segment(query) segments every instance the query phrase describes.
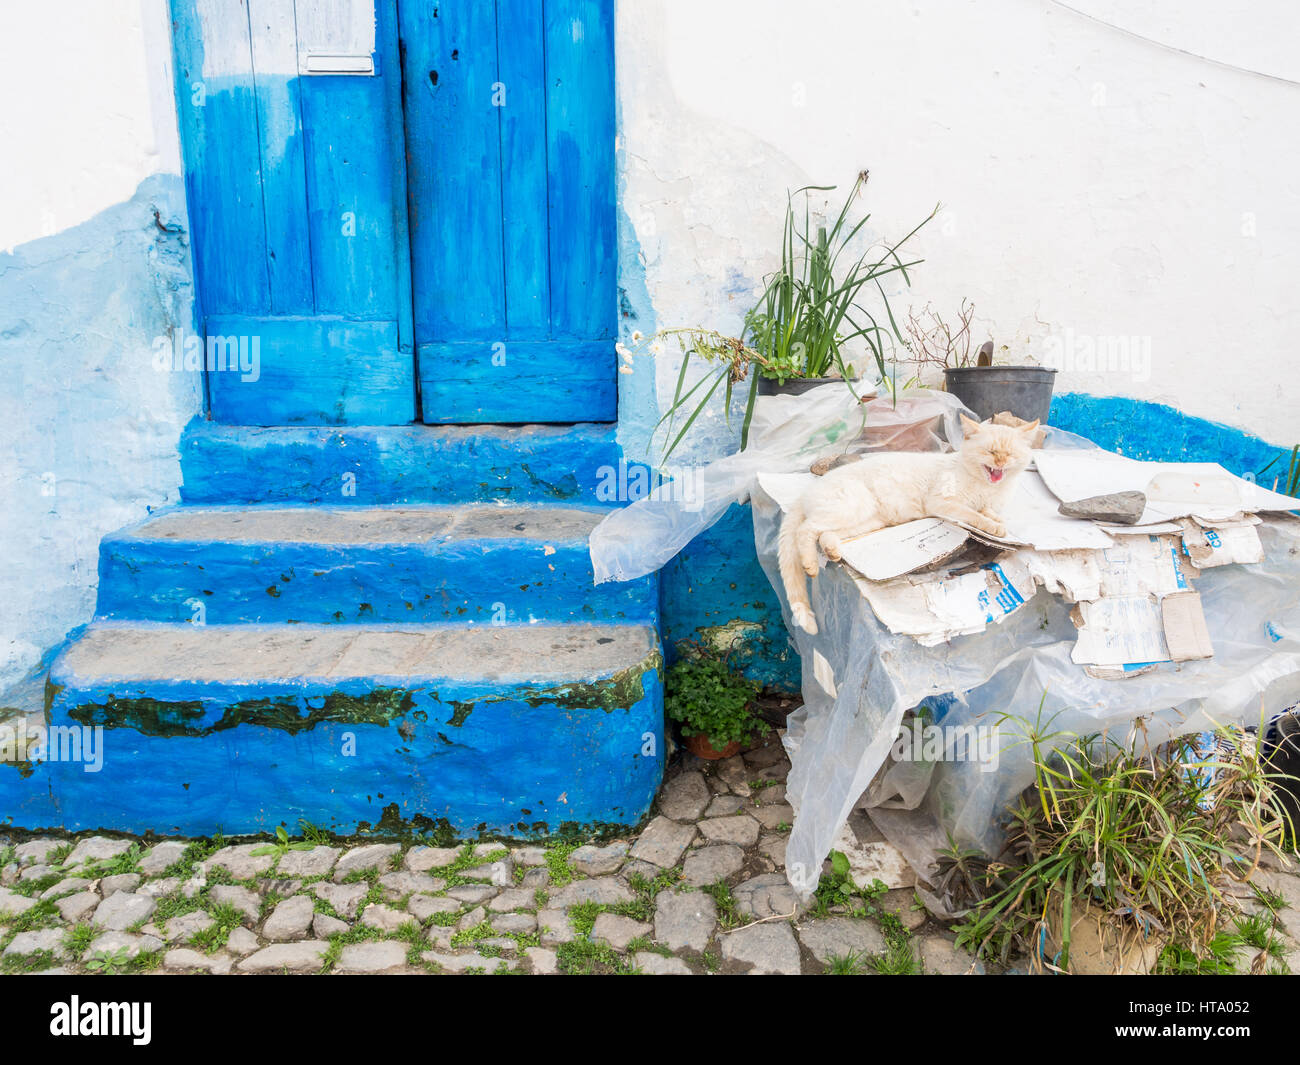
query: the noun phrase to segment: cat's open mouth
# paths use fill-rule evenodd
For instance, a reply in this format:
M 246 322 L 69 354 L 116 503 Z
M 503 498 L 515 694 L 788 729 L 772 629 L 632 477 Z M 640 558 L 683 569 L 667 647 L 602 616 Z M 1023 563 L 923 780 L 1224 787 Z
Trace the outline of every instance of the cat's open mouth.
M 992 467 L 985 465 L 984 468 L 990 482 L 995 484 L 1001 481 L 1005 472 L 1004 468 Z

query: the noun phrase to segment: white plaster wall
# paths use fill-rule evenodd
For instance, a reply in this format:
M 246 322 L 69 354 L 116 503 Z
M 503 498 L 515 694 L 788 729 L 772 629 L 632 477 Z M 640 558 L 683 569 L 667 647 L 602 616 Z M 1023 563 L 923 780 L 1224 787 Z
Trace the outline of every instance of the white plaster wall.
M 6 164 L 0 171 L 0 250 L 83 223 L 106 207 L 130 198 L 143 178 L 156 173 L 180 173 L 179 149 L 171 82 L 169 23 L 166 0 L 49 0 L 45 2 L 0 4 L 0 39 L 6 42 L 4 62 L 0 67 L 0 142 L 5 146 Z
M 0 6 L 0 39 L 7 45 L 0 69 L 0 139 L 6 158 L 0 170 L 0 359 L 7 385 L 0 395 L 0 543 L 0 693 L 94 611 L 99 537 L 177 498 L 180 473 L 177 446 L 182 428 L 201 407 L 199 375 L 155 371 L 151 359 L 151 343 L 177 326 L 190 329 L 192 289 L 170 70 L 170 42 L 166 0 L 51 0 Z
M 1291 356 L 1300 327 L 1300 196 L 1296 196 L 1300 109 L 1300 4 L 1281 0 L 1069 0 L 1075 12 L 1051 0 L 803 0 L 798 6 L 775 0 L 620 0 L 617 11 L 625 251 L 640 255 L 623 268 L 637 327 L 699 324 L 733 331 L 759 280 L 775 263 L 784 189 L 810 182 L 848 187 L 861 168 L 871 172 L 865 204 L 875 238 L 897 239 L 941 201 L 944 208 L 914 244 L 925 261 L 898 302 L 954 311 L 964 295 L 975 301 L 980 336 L 993 336 L 1009 360 L 1052 355 L 1065 364 L 1057 389 L 1134 396 L 1231 424 L 1283 445 L 1300 440 Z M 672 357 L 641 361 L 623 381 L 625 406 L 652 407 L 671 395 L 677 363 Z M 1105 369 L 1088 369 L 1088 344 L 1129 337 L 1130 358 Z M 639 447 L 654 417 L 629 421 L 625 442 Z M 697 451 L 720 447 L 729 434 L 717 425 Z

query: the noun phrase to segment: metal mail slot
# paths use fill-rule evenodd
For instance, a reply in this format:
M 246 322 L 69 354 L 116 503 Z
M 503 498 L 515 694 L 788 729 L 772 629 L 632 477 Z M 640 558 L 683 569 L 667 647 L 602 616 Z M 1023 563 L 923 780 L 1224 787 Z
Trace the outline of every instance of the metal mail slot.
M 339 75 L 372 76 L 376 73 L 373 54 L 353 55 L 309 54 L 301 58 L 300 75 Z

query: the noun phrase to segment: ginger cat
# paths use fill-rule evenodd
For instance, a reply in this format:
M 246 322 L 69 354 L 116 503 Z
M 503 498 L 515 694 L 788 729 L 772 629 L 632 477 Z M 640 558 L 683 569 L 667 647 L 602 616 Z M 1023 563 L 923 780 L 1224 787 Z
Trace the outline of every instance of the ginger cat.
M 819 545 L 830 561 L 839 561 L 841 541 L 921 518 L 932 517 L 959 522 L 993 536 L 1004 536 L 1006 531 L 997 511 L 1011 492 L 1016 476 L 1028 465 L 1037 421 L 1018 427 L 979 423 L 960 415 L 964 441 L 960 450 L 952 453 L 880 452 L 830 470 L 819 482 L 808 489 L 782 521 L 778 542 L 779 568 L 796 624 L 812 635 L 818 631 L 807 593 L 805 576 L 817 576 Z

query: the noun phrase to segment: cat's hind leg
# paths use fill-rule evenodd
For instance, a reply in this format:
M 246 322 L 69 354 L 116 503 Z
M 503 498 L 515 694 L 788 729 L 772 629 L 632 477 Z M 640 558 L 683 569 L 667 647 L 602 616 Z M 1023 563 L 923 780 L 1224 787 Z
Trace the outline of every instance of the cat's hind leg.
M 819 542 L 823 551 L 831 561 L 840 561 L 842 557 L 843 542 L 869 534 L 885 527 L 885 523 L 876 517 L 870 520 L 861 522 L 851 527 L 828 529 L 820 533 Z
M 816 577 L 819 571 L 818 556 L 818 544 L 822 531 L 812 526 L 805 521 L 796 534 L 796 543 L 800 565 L 808 576 Z

